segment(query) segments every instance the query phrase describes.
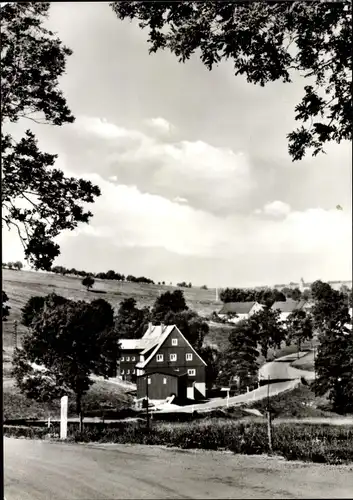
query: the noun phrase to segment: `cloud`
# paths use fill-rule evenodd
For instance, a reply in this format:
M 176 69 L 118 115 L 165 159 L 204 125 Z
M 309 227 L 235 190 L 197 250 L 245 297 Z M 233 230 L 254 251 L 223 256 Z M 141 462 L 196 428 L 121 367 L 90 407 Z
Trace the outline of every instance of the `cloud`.
M 252 166 L 247 155 L 240 151 L 234 151 L 230 148 L 218 147 L 201 140 L 188 141 L 184 140 L 175 141 L 170 137 L 162 139 L 134 129 L 124 128 L 99 118 L 89 117 L 79 117 L 75 124 L 76 134 L 65 137 L 65 149 L 70 148 L 70 160 L 77 170 L 96 173 L 98 164 L 100 175 L 106 179 L 115 179 L 121 184 L 135 186 L 142 192 L 159 195 L 172 201 L 177 197 L 187 199 L 189 204 L 195 208 L 216 214 L 229 214 L 239 211 L 246 211 L 246 207 L 251 203 L 250 196 L 256 185 Z
M 349 259 L 352 243 L 351 214 L 336 210 L 310 209 L 303 211 L 291 211 L 281 218 L 261 219 L 253 215 L 236 214 L 224 217 L 209 213 L 161 196 L 141 192 L 137 187 L 111 183 L 102 179 L 97 173 L 84 176 L 101 187 L 102 193 L 93 206 L 94 217 L 89 227 L 92 236 L 107 238 L 117 247 L 159 247 L 178 254 L 229 259 L 243 259 L 244 263 L 250 262 L 255 255 L 261 255 L 264 263 L 268 257 L 297 254 L 304 255 L 317 264 L 323 259 L 328 266 L 334 255 L 336 261 L 339 254 L 342 259 Z
M 146 120 L 146 124 L 153 129 L 154 129 L 158 132 L 163 133 L 170 133 L 174 127 L 165 119 L 161 117 L 156 117 L 158 118 L 153 118 Z
M 63 232 L 58 238 L 64 260 L 69 248 L 81 248 L 80 254 L 72 250 L 71 259 L 61 264 L 80 268 L 82 258 L 96 268 L 116 268 L 114 252 L 132 257 L 125 263 L 132 271 L 146 251 L 150 257 L 165 252 L 172 263 L 175 255 L 180 267 L 183 261 L 188 271 L 187 277 L 180 275 L 177 279 L 202 280 L 210 279 L 221 286 L 254 283 L 262 284 L 298 279 L 303 275 L 308 279 L 342 279 L 351 273 L 352 230 L 351 215 L 348 211 L 326 210 L 317 208 L 300 211 L 292 211 L 280 218 L 260 218 L 255 215 L 235 214 L 223 216 L 210 213 L 162 196 L 143 192 L 136 187 L 111 182 L 94 173 L 81 176 L 100 186 L 102 194 L 90 208 L 94 215 L 89 225 L 83 224 L 73 232 Z M 23 259 L 16 249 L 15 235 L 4 231 L 3 260 Z M 157 269 L 144 258 L 144 274 L 148 277 L 150 269 Z M 109 259 L 105 258 L 102 265 L 102 250 L 109 246 Z M 165 261 L 160 279 L 167 278 L 167 265 Z M 161 249 L 154 254 L 153 249 Z M 198 268 L 198 258 L 202 269 Z
M 185 198 L 181 197 L 177 196 L 178 197 L 175 197 L 173 201 L 177 203 L 186 203 L 189 201 Z
M 290 213 L 291 209 L 290 205 L 284 202 L 277 200 L 276 201 L 270 202 L 264 205 L 263 209 L 257 209 L 255 210 L 255 214 L 260 214 L 262 213 L 266 215 L 277 217 L 282 217 L 287 215 Z

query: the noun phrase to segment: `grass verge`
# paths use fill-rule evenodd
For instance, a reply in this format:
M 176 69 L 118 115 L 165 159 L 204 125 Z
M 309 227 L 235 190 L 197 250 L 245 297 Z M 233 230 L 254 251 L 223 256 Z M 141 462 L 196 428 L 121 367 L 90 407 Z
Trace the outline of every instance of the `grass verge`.
M 118 428 L 112 428 L 102 425 L 91 427 L 86 427 L 81 434 L 69 428 L 69 441 L 76 442 L 88 442 L 157 445 L 187 449 L 226 450 L 242 454 L 261 454 L 268 453 L 267 428 L 266 424 L 262 422 L 253 422 L 243 423 L 232 420 L 218 419 L 211 418 L 207 420 L 195 421 L 191 423 L 168 423 L 154 422 L 151 429 L 147 430 L 144 424 L 137 422 L 122 422 Z M 273 452 L 290 460 L 300 460 L 311 462 L 333 464 L 353 463 L 353 426 L 344 428 L 337 426 L 302 424 L 280 424 L 275 427 L 273 435 Z M 10 426 L 4 425 L 4 436 L 35 438 L 43 439 L 48 433 L 48 429 L 34 427 Z

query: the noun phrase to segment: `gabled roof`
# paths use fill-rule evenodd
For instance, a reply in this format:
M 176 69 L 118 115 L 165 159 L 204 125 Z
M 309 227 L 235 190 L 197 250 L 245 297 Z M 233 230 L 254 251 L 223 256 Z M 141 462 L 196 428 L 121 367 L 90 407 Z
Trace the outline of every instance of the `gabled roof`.
M 176 325 L 172 325 L 166 326 L 161 325 L 156 327 L 152 326 L 149 329 L 143 337 L 142 340 L 146 340 L 150 336 L 152 337 L 150 343 L 146 346 L 144 350 L 141 354 L 146 353 L 152 349 L 152 351 L 146 360 L 142 362 L 136 363 L 136 368 L 145 368 L 158 351 L 165 341 L 169 336 L 175 328 L 181 336 L 196 355 L 202 362 L 206 367 L 207 365 L 203 359 L 199 355 L 184 336 L 181 332 Z M 154 338 L 154 328 L 158 328 L 159 333 L 160 331 L 160 336 Z
M 299 310 L 303 308 L 306 304 L 306 300 L 301 300 L 297 301 L 290 299 L 285 300 L 287 301 L 281 302 L 276 302 L 272 305 L 271 309 L 274 310 L 278 310 L 282 313 L 290 313 L 294 311 L 295 310 Z
M 140 345 L 141 339 L 122 339 L 119 341 L 121 350 L 141 350 L 142 348 Z
M 121 339 L 120 342 L 121 346 L 121 350 L 141 350 L 143 355 L 160 342 L 162 334 L 163 335 L 169 334 L 172 330 L 174 326 L 157 325 L 159 326 L 150 325 L 142 338 L 138 339 Z
M 219 314 L 228 314 L 232 313 L 237 314 L 248 314 L 256 302 L 255 301 L 252 301 L 248 302 L 233 302 L 225 303 L 221 310 L 220 309 Z

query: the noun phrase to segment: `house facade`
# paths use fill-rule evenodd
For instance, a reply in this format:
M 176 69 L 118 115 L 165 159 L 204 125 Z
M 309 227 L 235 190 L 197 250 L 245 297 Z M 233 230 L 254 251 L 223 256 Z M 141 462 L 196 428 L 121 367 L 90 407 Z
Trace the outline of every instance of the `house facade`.
M 180 376 L 186 374 L 186 397 L 189 399 L 203 399 L 206 395 L 206 364 L 175 325 L 167 326 L 162 325 L 154 327 L 151 325 L 143 338 L 147 340 L 150 336 L 152 341 L 140 354 L 140 362 L 136 364 L 137 376 L 145 375 L 161 371 Z M 154 399 L 152 395 L 158 395 L 158 389 L 154 388 L 151 380 L 151 399 Z M 138 392 L 137 396 L 138 400 L 140 396 Z
M 190 399 L 203 399 L 206 395 L 206 364 L 175 325 L 150 325 L 142 338 L 134 340 L 126 339 L 121 341 L 120 375 L 123 379 L 133 381 L 136 377 L 137 387 L 137 400 L 146 395 L 146 377 L 149 376 L 149 399 L 164 399 L 172 394 Z
M 137 376 L 137 400 L 147 397 L 150 400 L 158 401 L 159 400 L 164 400 L 173 395 L 183 400 L 187 399 L 187 373 L 168 372 L 163 370 L 157 370 L 144 375 Z
M 225 303 L 220 311 L 219 310 L 218 316 L 222 319 L 224 319 L 232 323 L 236 323 L 242 320 L 246 320 L 254 314 L 264 309 L 263 305 L 255 301 L 251 301 L 247 302 L 233 302 Z
M 140 352 L 144 349 L 139 343 L 140 339 L 122 339 L 120 342 L 120 346 L 121 352 L 119 364 L 119 372 L 122 380 L 126 381 L 135 382 L 137 373 L 136 372 L 136 364 L 140 358 Z

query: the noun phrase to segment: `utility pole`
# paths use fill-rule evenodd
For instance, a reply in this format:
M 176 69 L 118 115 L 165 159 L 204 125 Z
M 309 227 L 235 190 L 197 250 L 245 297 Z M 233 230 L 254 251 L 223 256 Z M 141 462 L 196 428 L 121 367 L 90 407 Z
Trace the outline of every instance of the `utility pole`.
M 149 378 L 147 374 L 146 377 L 146 419 L 147 429 L 148 431 L 150 426 L 149 423 L 149 404 L 148 387 L 148 380 Z
M 267 421 L 268 441 L 269 451 L 271 454 L 273 450 L 272 443 L 272 424 L 271 420 L 270 401 L 270 376 L 268 376 L 268 380 L 267 399 Z
M 13 339 L 13 344 L 15 350 L 17 347 L 17 320 L 14 320 L 14 324 Z

